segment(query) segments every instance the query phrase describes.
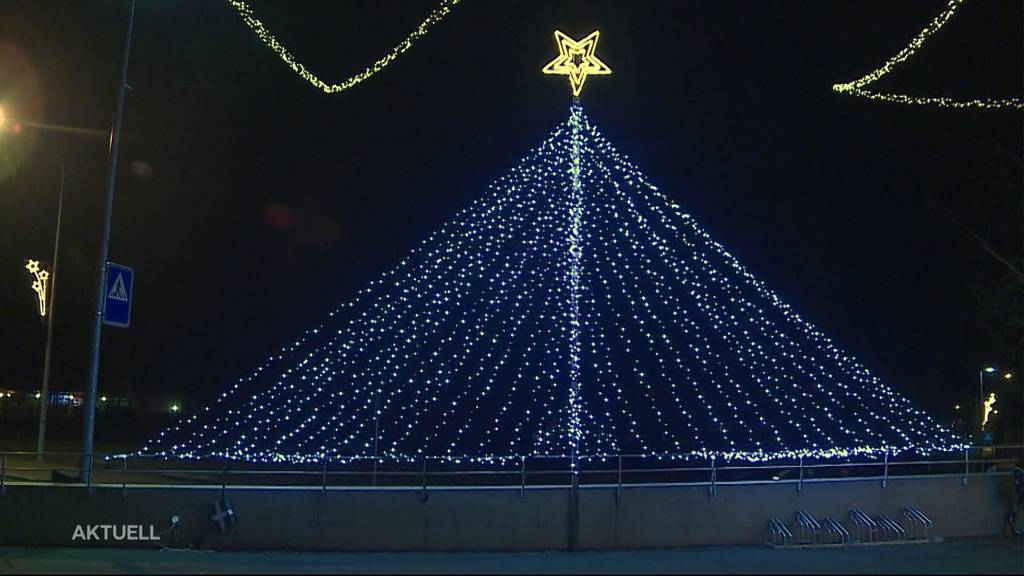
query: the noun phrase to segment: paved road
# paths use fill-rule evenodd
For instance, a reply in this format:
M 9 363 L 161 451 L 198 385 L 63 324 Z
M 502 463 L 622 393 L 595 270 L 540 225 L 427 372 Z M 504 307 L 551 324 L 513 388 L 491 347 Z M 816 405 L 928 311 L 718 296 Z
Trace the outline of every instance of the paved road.
M 84 548 L 0 548 L 0 573 L 109 573 L 113 574 L 192 573 L 440 573 L 728 573 L 740 574 L 761 573 L 953 573 L 1024 574 L 1024 539 L 984 539 L 941 543 L 819 549 L 776 550 L 765 547 L 728 547 L 646 551 L 502 553 L 370 553 L 348 554 L 263 552 L 228 552 Z

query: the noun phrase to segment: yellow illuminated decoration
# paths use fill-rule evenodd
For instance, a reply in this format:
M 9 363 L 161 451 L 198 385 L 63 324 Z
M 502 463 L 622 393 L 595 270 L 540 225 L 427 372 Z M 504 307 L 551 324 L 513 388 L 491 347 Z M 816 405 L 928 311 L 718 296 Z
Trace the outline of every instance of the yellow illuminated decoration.
M 25 267 L 34 278 L 31 286 L 37 295 L 40 316 L 45 317 L 47 313 L 47 296 L 49 272 L 41 268 L 39 261 L 29 259 Z
M 596 45 L 601 31 L 596 30 L 581 40 L 576 41 L 557 29 L 554 33 L 560 54 L 543 68 L 543 74 L 568 75 L 574 98 L 579 96 L 586 80 L 589 75 L 610 75 L 612 71 L 608 66 L 595 56 Z
M 401 42 L 394 47 L 385 55 L 361 72 L 338 83 L 327 83 L 310 71 L 292 55 L 290 51 L 280 43 L 261 21 L 256 17 L 251 7 L 245 0 L 227 0 L 239 13 L 248 26 L 255 32 L 261 41 L 275 52 L 296 74 L 324 92 L 330 94 L 339 93 L 358 84 L 372 76 L 387 66 L 395 59 L 409 49 L 415 41 L 425 35 L 432 26 L 444 18 L 460 0 L 444 0 Z
M 995 411 L 993 407 L 996 403 L 996 396 L 994 392 L 989 395 L 988 399 L 984 401 L 984 408 L 982 424 L 982 429 L 986 426 L 989 420 L 990 414 L 995 413 Z
M 910 59 L 921 47 L 926 40 L 946 24 L 965 0 L 949 0 L 945 10 L 937 16 L 904 48 L 880 67 L 860 78 L 846 83 L 837 83 L 832 86 L 833 91 L 861 96 L 866 98 L 904 104 L 923 105 L 957 108 L 1011 108 L 1024 109 L 1024 98 L 989 98 L 962 100 L 944 97 L 924 97 L 878 92 L 865 89 L 891 72 L 894 68 Z

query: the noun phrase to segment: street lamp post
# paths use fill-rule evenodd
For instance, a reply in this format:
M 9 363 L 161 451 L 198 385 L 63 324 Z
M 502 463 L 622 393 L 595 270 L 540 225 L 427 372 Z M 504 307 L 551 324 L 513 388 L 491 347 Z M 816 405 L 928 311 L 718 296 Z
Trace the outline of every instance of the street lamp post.
M 1016 427 L 1018 431 L 1024 429 L 1024 384 L 1021 387 L 1021 394 L 1020 403 L 1017 408 L 1017 416 L 1020 421 Z M 1014 373 L 1010 371 L 1006 371 L 1002 375 L 1003 380 L 1008 383 L 1014 378 Z M 1012 388 L 1005 388 L 1008 398 L 1012 393 Z M 1016 441 L 1020 442 L 1019 436 Z
M 986 401 L 984 385 L 986 373 L 990 375 L 998 372 L 999 368 L 994 363 L 983 367 L 979 372 L 979 402 L 977 414 L 978 420 L 979 439 L 984 443 L 985 434 L 986 410 Z M 1004 380 L 1010 380 L 1013 376 L 1012 372 L 1006 372 L 1001 375 Z M 994 396 L 990 399 L 994 402 L 995 398 Z
M 47 419 L 49 384 L 51 365 L 55 294 L 58 266 L 58 261 L 62 216 L 64 180 L 64 163 L 60 154 L 54 151 L 59 164 L 59 183 L 58 206 L 50 285 L 49 297 L 46 344 L 44 356 L 44 368 L 42 386 L 41 390 L 37 447 L 38 458 L 42 458 L 45 450 L 45 442 Z
M 108 157 L 106 199 L 102 233 L 98 261 L 96 295 L 91 338 L 89 373 L 86 389 L 83 426 L 80 481 L 84 484 L 91 485 L 91 478 L 94 438 L 95 415 L 103 319 L 103 310 L 109 242 L 121 127 L 122 122 L 130 51 L 136 2 L 129 0 L 129 11 L 128 22 L 123 49 L 122 64 L 119 81 L 116 111 L 110 137 L 110 145 Z
M 978 419 L 979 441 L 981 441 L 984 434 L 983 424 L 984 420 L 983 418 L 985 397 L 984 392 L 984 378 L 985 374 L 990 374 L 996 372 L 997 368 L 992 365 L 988 365 L 979 370 L 979 401 L 977 413 Z

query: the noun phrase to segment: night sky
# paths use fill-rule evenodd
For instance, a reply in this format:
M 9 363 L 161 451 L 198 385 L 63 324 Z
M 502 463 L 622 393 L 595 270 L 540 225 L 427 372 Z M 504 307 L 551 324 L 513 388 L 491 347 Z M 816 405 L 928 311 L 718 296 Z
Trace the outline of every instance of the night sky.
M 921 407 L 947 420 L 954 404 L 975 394 L 978 366 L 987 361 L 1007 362 L 1015 343 L 987 328 L 975 291 L 1004 272 L 964 230 L 978 230 L 1001 252 L 1020 261 L 1022 245 L 1022 114 L 1016 110 L 976 111 L 904 106 L 834 94 L 831 84 L 858 78 L 896 52 L 947 4 L 941 0 L 889 2 L 519 2 L 467 0 L 384 72 L 342 94 L 325 95 L 296 76 L 254 35 L 225 0 L 142 1 L 137 9 L 109 259 L 137 271 L 131 328 L 105 328 L 100 390 L 116 393 L 131 389 L 141 402 L 174 398 L 196 407 L 311 326 L 475 197 L 568 115 L 569 91 L 566 78 L 543 76 L 539 69 L 557 53 L 553 28 L 577 37 L 601 29 L 597 54 L 615 73 L 589 79 L 582 98 L 589 118 L 661 188 L 755 274 L 845 349 Z M 127 2 L 6 1 L 0 7 L 0 103 L 9 118 L 0 143 L 0 388 L 35 390 L 41 381 L 45 326 L 35 314 L 25 257 L 50 261 L 57 204 L 57 155 L 65 164 L 65 215 L 57 292 L 53 390 L 82 390 L 85 384 L 109 124 L 113 114 Z M 1022 96 L 1024 2 L 988 0 L 969 2 L 917 57 L 878 84 L 888 91 L 968 98 Z M 256 2 L 255 12 L 300 60 L 330 83 L 360 71 L 405 36 L 435 5 L 434 1 Z M 26 129 L 10 134 L 10 117 L 98 131 L 94 135 Z

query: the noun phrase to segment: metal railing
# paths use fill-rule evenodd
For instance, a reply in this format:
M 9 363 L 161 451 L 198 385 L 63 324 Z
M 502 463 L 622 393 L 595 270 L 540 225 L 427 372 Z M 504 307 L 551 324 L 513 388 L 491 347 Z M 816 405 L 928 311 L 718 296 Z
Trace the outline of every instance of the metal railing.
M 516 487 L 523 491 L 530 488 L 572 485 L 572 474 L 567 458 L 534 456 L 487 466 L 429 458 L 412 462 L 398 462 L 369 457 L 340 463 L 326 461 L 307 464 L 258 464 L 226 459 L 168 460 L 96 454 L 86 460 L 91 465 L 90 486 L 120 487 L 124 490 L 153 486 L 269 487 L 324 490 L 351 487 L 379 489 L 469 487 Z M 928 458 L 886 455 L 883 459 L 813 462 L 799 459 L 761 463 L 723 464 L 715 460 L 699 461 L 676 461 L 626 454 L 581 457 L 578 481 L 581 486 L 615 486 L 617 498 L 621 498 L 623 487 L 643 485 L 707 485 L 709 498 L 716 499 L 718 485 L 771 483 L 792 484 L 798 492 L 808 482 L 836 482 L 874 479 L 885 489 L 892 478 L 919 476 L 959 476 L 965 485 L 973 474 L 1007 474 L 1024 459 L 1024 444 L 994 447 L 973 447 L 960 453 L 938 454 Z M 80 453 L 71 452 L 0 452 L 0 493 L 11 484 L 79 484 Z

